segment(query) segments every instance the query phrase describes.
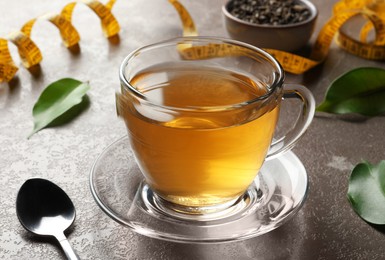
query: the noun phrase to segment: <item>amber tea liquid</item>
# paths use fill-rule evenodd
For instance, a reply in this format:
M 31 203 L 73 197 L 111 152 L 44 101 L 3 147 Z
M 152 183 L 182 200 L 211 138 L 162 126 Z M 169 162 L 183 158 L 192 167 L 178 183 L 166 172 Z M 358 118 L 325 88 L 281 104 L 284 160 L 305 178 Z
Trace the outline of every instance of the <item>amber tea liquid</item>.
M 215 108 L 237 104 L 255 99 L 267 93 L 267 89 L 262 84 L 252 80 L 246 76 L 219 68 L 165 65 L 147 69 L 130 80 L 131 84 L 144 94 L 150 102 L 169 107 L 183 108 L 173 113 L 146 104 L 133 97 L 124 89 L 118 99 L 119 114 L 123 117 L 127 126 L 133 152 L 148 184 L 158 195 L 167 200 L 184 206 L 208 206 L 231 201 L 242 195 L 256 176 L 263 162 L 271 142 L 279 112 L 279 106 L 271 102 L 255 107 L 247 106 L 243 109 L 230 109 L 220 112 Z M 191 112 L 192 107 L 203 107 L 207 110 Z M 214 108 L 210 113 L 207 108 Z

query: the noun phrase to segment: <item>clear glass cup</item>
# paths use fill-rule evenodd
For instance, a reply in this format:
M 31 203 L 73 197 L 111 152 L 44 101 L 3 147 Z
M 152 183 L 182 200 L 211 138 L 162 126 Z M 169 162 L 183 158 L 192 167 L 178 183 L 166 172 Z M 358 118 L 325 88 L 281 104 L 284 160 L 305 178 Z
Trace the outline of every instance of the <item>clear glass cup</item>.
M 141 192 L 145 202 L 167 216 L 195 221 L 204 221 L 229 217 L 240 212 L 245 202 L 244 194 L 253 182 L 265 161 L 274 158 L 291 149 L 310 124 L 314 114 L 315 104 L 311 92 L 302 86 L 284 84 L 284 72 L 281 66 L 271 55 L 260 49 L 247 44 L 231 40 L 208 37 L 188 37 L 173 39 L 141 48 L 133 52 L 125 58 L 120 69 L 121 93 L 117 95 L 117 112 L 125 121 L 132 151 L 146 183 Z M 281 138 L 273 140 L 282 101 L 288 98 L 299 99 L 302 103 L 302 109 L 292 128 Z

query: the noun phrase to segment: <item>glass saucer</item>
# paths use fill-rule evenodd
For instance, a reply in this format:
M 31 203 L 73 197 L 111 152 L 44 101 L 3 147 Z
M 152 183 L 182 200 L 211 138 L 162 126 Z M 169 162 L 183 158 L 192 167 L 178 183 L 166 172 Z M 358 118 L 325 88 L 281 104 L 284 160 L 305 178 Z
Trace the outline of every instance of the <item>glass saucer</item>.
M 155 238 L 178 242 L 195 243 L 210 243 L 227 242 L 241 240 L 261 235 L 278 227 L 293 216 L 301 207 L 306 197 L 308 184 L 307 174 L 303 165 L 293 152 L 288 152 L 278 158 L 265 162 L 260 172 L 241 200 L 234 206 L 232 214 L 224 218 L 210 218 L 199 220 L 194 220 L 175 217 L 168 214 L 151 201 L 151 191 L 146 184 L 131 152 L 128 137 L 123 137 L 106 148 L 97 159 L 91 171 L 90 178 L 90 185 L 92 193 L 97 203 L 106 214 L 119 223 L 143 235 Z

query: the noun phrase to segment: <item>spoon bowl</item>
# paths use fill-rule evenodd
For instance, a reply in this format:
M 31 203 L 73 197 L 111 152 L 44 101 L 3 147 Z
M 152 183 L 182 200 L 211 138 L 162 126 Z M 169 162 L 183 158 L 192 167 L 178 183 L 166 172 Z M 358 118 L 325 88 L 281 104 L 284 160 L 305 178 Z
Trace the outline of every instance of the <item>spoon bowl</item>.
M 43 236 L 54 236 L 60 243 L 68 259 L 80 259 L 73 250 L 63 232 L 71 226 L 75 219 L 76 214 L 74 205 L 66 193 L 59 187 L 55 184 L 47 180 L 38 178 L 34 178 L 26 181 L 21 187 L 18 193 L 16 201 L 16 209 L 19 220 L 25 229 L 35 234 Z

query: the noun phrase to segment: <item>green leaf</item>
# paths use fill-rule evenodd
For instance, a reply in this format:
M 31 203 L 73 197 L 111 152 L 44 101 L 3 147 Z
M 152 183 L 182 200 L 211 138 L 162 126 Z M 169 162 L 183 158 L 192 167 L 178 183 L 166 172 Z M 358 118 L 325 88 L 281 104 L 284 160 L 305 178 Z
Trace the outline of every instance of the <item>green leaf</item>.
M 334 81 L 329 88 L 325 97 L 325 100 L 317 107 L 317 111 L 338 114 L 357 113 L 366 116 L 374 116 L 385 113 L 385 70 L 380 68 L 357 68 L 341 76 Z
M 70 122 L 84 111 L 89 108 L 90 104 L 90 100 L 88 96 L 84 95 L 81 102 L 68 110 L 60 116 L 55 119 L 45 127 L 56 127 L 64 125 L 70 123 Z
M 373 165 L 367 162 L 358 164 L 353 170 L 349 180 L 348 199 L 355 212 L 362 218 L 369 223 L 383 225 L 385 224 L 385 161 L 381 161 L 378 165 Z
M 46 127 L 51 126 L 56 126 L 61 125 L 70 121 L 83 111 L 89 104 L 89 99 L 85 96 L 90 87 L 88 83 L 84 83 L 75 79 L 68 78 L 64 78 L 50 84 L 42 93 L 33 108 L 34 128 L 28 138 L 32 136 L 33 134 Z

